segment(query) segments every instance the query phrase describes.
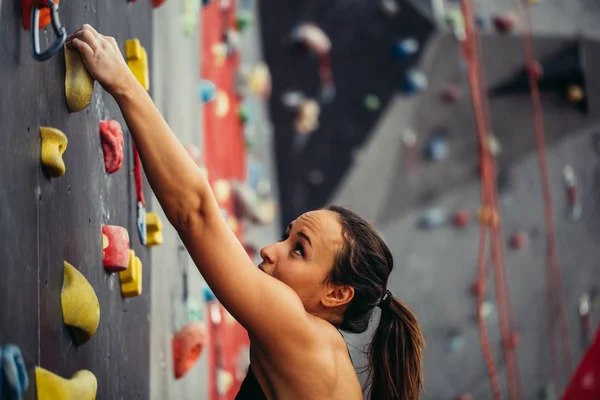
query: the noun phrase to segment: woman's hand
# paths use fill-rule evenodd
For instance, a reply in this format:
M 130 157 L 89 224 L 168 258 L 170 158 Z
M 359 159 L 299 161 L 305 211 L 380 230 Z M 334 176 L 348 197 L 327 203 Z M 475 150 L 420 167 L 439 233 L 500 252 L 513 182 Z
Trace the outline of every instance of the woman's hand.
M 127 90 L 128 86 L 137 82 L 131 72 L 122 55 L 116 40 L 112 37 L 105 36 L 97 32 L 94 28 L 87 24 L 85 24 L 67 38 L 67 45 L 78 50 L 90 74 L 101 84 L 103 88 L 113 96 L 121 93 Z

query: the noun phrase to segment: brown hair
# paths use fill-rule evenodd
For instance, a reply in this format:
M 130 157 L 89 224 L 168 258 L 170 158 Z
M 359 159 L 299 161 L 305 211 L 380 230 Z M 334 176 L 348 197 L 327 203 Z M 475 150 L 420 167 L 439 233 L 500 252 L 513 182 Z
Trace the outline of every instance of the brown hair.
M 361 333 L 367 330 L 373 311 L 379 304 L 386 291 L 388 278 L 393 268 L 393 258 L 389 249 L 374 227 L 355 213 L 339 206 L 330 206 L 325 209 L 336 213 L 341 224 L 345 242 L 344 247 L 339 253 L 329 278 L 332 283 L 339 285 L 348 285 L 354 288 L 354 297 L 345 312 L 340 329 L 352 333 Z M 368 375 L 365 390 L 369 390 L 371 400 L 411 400 L 418 399 L 423 383 L 421 359 L 424 342 L 416 317 L 404 304 L 394 297 L 387 305 L 383 304 L 379 322 L 367 351 L 369 363 L 367 367 Z

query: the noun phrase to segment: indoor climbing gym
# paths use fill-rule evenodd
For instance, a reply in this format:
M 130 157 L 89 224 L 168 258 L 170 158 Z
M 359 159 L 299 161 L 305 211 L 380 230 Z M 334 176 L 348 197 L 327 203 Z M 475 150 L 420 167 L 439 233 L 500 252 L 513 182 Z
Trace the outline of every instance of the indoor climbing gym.
M 600 400 L 600 0 L 0 0 L 0 308 L 0 400 Z

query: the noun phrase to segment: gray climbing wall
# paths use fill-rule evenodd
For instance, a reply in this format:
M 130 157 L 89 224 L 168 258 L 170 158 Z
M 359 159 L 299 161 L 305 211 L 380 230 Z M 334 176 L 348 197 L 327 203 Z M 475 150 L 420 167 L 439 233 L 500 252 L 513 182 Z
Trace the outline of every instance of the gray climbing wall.
M 458 103 L 447 105 L 438 96 L 449 81 L 468 89 L 460 64 L 457 43 L 451 35 L 440 34 L 431 41 L 421 60 L 420 67 L 430 78 L 430 88 L 416 98 L 396 97 L 388 106 L 365 147 L 357 154 L 355 164 L 331 202 L 348 206 L 374 221 L 393 252 L 396 266 L 390 278 L 389 289 L 412 308 L 419 319 L 427 341 L 425 356 L 425 381 L 428 398 L 449 400 L 469 391 L 475 399 L 491 399 L 490 386 L 482 356 L 475 317 L 476 305 L 469 288 L 476 277 L 479 225 L 473 221 L 464 231 L 448 226 L 429 231 L 417 230 L 416 222 L 423 211 L 437 206 L 450 212 L 466 207 L 474 215 L 480 203 L 480 191 L 474 118 L 468 94 Z M 593 144 L 600 127 L 598 75 L 595 71 L 600 45 L 597 41 L 576 41 L 581 51 L 581 67 L 585 72 L 589 108 L 587 114 L 577 110 L 555 91 L 544 91 L 542 95 L 559 256 L 564 283 L 571 347 L 575 362 L 579 360 L 584 348 L 578 310 L 580 295 L 600 285 L 600 271 L 597 265 L 597 247 L 600 240 L 598 181 L 600 174 L 600 157 Z M 497 162 L 510 178 L 502 197 L 502 219 L 505 244 L 513 233 L 524 230 L 529 236 L 529 245 L 518 251 L 507 251 L 507 264 L 517 326 L 521 339 L 518 355 L 526 399 L 538 399 L 541 389 L 551 378 L 545 302 L 545 227 L 531 107 L 528 93 L 490 97 L 492 128 L 504 149 Z M 520 39 L 490 36 L 483 40 L 485 70 L 489 88 L 508 79 L 521 69 L 522 57 Z M 565 164 L 572 165 L 578 177 L 583 209 L 582 219 L 576 224 L 567 219 L 566 196 L 562 174 Z M 445 161 L 433 162 L 423 159 L 423 147 L 429 135 L 440 129 L 448 132 L 449 156 Z M 496 309 L 486 321 L 501 380 L 505 386 L 504 368 Z M 537 38 L 535 44 L 540 60 L 575 42 L 561 38 Z M 348 337 L 358 366 L 365 363 L 360 351 L 369 338 L 368 334 Z M 417 143 L 412 153 L 404 151 L 402 135 L 408 128 L 417 133 Z M 457 333 L 463 336 L 464 348 L 450 353 L 447 348 L 450 336 Z M 407 160 L 412 155 L 416 160 L 413 179 L 407 178 Z M 592 321 L 595 327 L 600 320 L 600 311 L 596 310 Z M 493 289 L 489 299 L 494 302 Z
M 19 346 L 24 354 L 31 384 L 25 399 L 36 399 L 33 369 L 36 364 L 67 378 L 80 369 L 90 369 L 98 377 L 98 399 L 148 399 L 150 280 L 151 265 L 148 250 L 140 245 L 135 228 L 135 194 L 130 141 L 126 134 L 126 153 L 121 171 L 109 176 L 105 173 L 98 126 L 101 119 L 115 119 L 125 126 L 116 103 L 97 85 L 90 105 L 78 114 L 67 113 L 64 90 L 64 64 L 62 52 L 43 64 L 36 61 L 30 56 L 29 33 L 22 29 L 20 1 L 0 2 L 0 72 L 2 79 L 0 86 L 0 158 L 5 171 L 0 177 L 0 259 L 0 344 L 13 343 Z M 60 13 L 62 22 L 70 32 L 84 23 L 89 23 L 105 34 L 115 36 L 123 51 L 126 38 L 138 37 L 152 61 L 152 37 L 151 6 L 148 2 L 104 1 L 85 0 L 80 2 L 61 2 Z M 100 324 L 94 337 L 82 346 L 76 348 L 63 323 L 60 296 L 63 280 L 63 263 L 65 259 L 81 271 L 95 289 L 100 305 Z M 132 246 L 144 265 L 143 296 L 125 300 L 121 297 L 119 276 L 105 273 L 102 263 L 101 224 L 119 225 L 128 228 Z M 61 129 L 70 139 L 64 157 L 68 172 L 61 178 L 49 179 L 41 167 L 39 127 L 44 125 Z M 41 33 L 42 47 L 54 38 L 50 28 Z M 151 205 L 151 195 L 146 184 L 146 198 Z

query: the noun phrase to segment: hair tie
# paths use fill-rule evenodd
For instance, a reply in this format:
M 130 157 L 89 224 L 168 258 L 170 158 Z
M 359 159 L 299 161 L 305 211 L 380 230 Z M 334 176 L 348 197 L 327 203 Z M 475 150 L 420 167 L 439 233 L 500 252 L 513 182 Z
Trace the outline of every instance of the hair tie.
M 385 307 L 389 307 L 390 302 L 392 301 L 393 297 L 392 293 L 388 290 L 387 289 L 385 293 L 383 296 L 378 305 L 379 308 L 384 309 Z

